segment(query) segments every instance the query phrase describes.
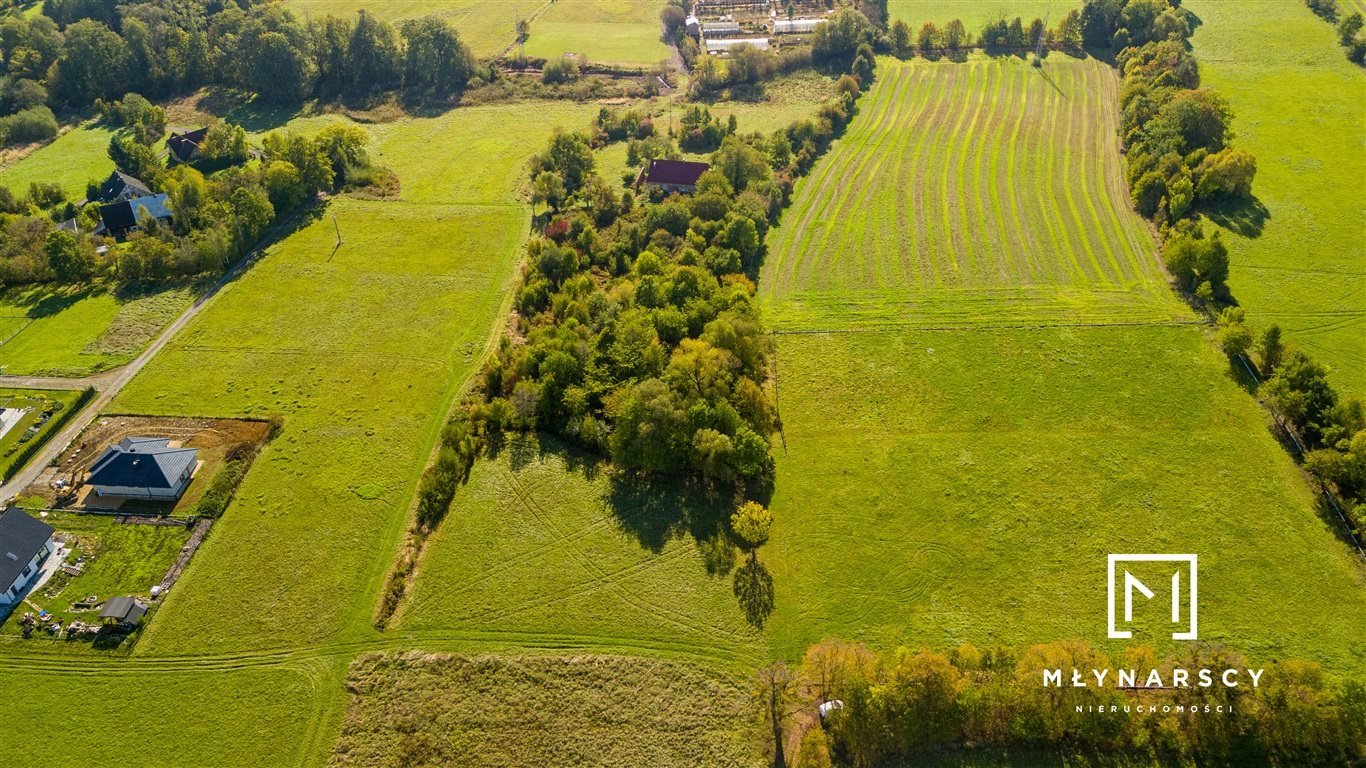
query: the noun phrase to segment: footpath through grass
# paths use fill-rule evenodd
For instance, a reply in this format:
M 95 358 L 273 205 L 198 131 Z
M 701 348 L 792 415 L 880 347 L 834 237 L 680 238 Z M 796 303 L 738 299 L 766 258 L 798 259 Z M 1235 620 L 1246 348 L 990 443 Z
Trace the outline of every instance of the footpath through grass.
M 793 204 L 772 236 L 761 279 L 770 324 L 778 328 L 865 328 L 918 323 L 931 326 L 1185 320 L 1190 313 L 1173 297 L 1160 270 L 1150 234 L 1128 205 L 1115 135 L 1117 83 L 1113 70 L 1098 61 L 1053 55 L 1040 70 L 1019 59 L 973 56 L 967 63 L 881 60 L 876 83 L 845 137 L 798 187 Z
M 1256 203 L 1217 214 L 1213 220 L 1225 228 L 1231 259 L 1230 288 L 1254 325 L 1281 324 L 1288 343 L 1302 348 L 1331 368 L 1331 381 L 1347 394 L 1366 395 L 1366 207 L 1366 79 L 1361 68 L 1347 61 L 1332 26 L 1315 16 L 1302 2 L 1194 0 L 1185 6 L 1203 21 L 1191 41 L 1201 65 L 1202 83 L 1227 97 L 1233 110 L 1239 145 L 1256 155 L 1258 172 L 1253 188 Z

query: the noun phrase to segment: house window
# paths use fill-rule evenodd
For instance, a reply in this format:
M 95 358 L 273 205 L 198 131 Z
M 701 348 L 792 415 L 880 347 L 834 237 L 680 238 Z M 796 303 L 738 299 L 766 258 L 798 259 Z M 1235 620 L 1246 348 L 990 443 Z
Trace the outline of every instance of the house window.
M 22 572 L 20 576 L 28 576 L 32 570 L 32 564 L 26 566 Z

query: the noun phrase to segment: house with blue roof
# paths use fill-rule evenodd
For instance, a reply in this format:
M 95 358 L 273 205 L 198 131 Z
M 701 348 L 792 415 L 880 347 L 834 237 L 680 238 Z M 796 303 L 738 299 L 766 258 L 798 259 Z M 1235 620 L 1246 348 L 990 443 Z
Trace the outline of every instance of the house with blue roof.
M 167 194 L 163 193 L 124 200 L 100 206 L 101 222 L 96 228 L 93 234 L 112 237 L 121 240 L 130 232 L 142 226 L 149 220 L 155 220 L 161 222 L 169 221 L 173 214 Z
M 86 483 L 99 496 L 160 500 L 174 500 L 179 498 L 189 484 L 198 465 L 196 449 L 170 446 L 170 439 L 151 437 L 126 437 L 118 445 L 108 446 L 91 467 Z

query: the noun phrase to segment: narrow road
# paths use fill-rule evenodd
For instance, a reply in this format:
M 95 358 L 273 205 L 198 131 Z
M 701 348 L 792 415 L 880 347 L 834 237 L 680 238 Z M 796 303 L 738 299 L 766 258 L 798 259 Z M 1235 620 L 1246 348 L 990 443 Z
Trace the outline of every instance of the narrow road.
M 0 376 L 0 386 L 64 389 L 79 389 L 93 385 L 99 392 L 84 409 L 47 442 L 20 472 L 0 487 L 0 510 L 19 493 L 37 480 L 39 476 L 75 438 L 175 335 L 188 324 L 220 289 L 239 276 L 254 263 L 285 227 L 293 225 L 308 212 L 307 208 L 274 226 L 263 235 L 259 245 L 239 261 L 177 318 L 168 325 L 134 360 L 118 368 L 85 378 L 65 379 L 49 377 Z

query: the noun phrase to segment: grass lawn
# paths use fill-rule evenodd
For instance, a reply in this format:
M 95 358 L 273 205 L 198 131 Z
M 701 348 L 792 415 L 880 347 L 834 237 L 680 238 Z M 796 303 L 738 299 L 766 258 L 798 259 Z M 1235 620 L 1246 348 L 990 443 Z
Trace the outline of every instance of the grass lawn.
M 119 760 L 149 767 L 299 765 L 313 747 L 309 739 L 283 740 L 269 737 L 276 732 L 306 733 L 312 726 L 323 666 L 313 661 L 286 668 L 254 668 L 246 664 L 205 663 L 172 675 L 157 666 L 125 660 L 91 659 L 9 660 L 0 667 L 0 695 L 7 703 L 6 738 L 0 740 L 0 765 L 26 765 L 58 753 L 64 766 L 103 766 L 119 755 Z
M 1362 69 L 1346 60 L 1333 29 L 1301 3 L 1254 0 L 1232 3 L 1193 0 L 1187 7 L 1204 21 L 1191 41 L 1201 64 L 1202 81 L 1230 100 L 1238 144 L 1257 156 L 1258 174 L 1252 190 L 1261 207 L 1251 206 L 1215 218 L 1226 225 L 1231 262 L 1230 289 L 1256 326 L 1277 322 L 1286 330 L 1287 343 L 1303 348 L 1332 369 L 1331 381 L 1347 393 L 1366 396 L 1366 272 L 1362 236 L 1366 228 L 1366 84 Z
M 435 15 L 451 23 L 477 56 L 484 57 L 496 55 L 515 41 L 515 24 L 518 14 L 528 16 L 545 4 L 547 0 L 520 0 L 514 3 L 507 0 L 372 0 L 287 0 L 285 5 L 302 17 L 340 16 L 354 19 L 358 11 L 362 9 L 395 24 L 407 19 Z
M 772 538 L 763 555 L 775 581 L 776 603 L 770 638 L 774 653 L 791 657 L 828 634 L 864 640 L 880 647 L 1020 644 L 1081 636 L 1105 647 L 1105 555 L 1117 552 L 1193 552 L 1199 555 L 1200 639 L 1241 648 L 1258 660 L 1293 657 L 1317 660 L 1338 673 L 1366 675 L 1366 653 L 1355 618 L 1366 612 L 1366 569 L 1315 510 L 1315 498 L 1290 459 L 1268 432 L 1258 405 L 1229 377 L 1227 364 L 1200 328 L 1147 327 L 788 335 L 779 338 L 780 399 L 785 448 L 779 448 Z
M 18 451 L 35 443 L 41 444 L 50 438 L 57 427 L 60 413 L 66 409 L 72 408 L 81 395 L 80 391 L 50 390 L 30 390 L 2 388 L 0 392 L 0 408 L 27 409 L 27 413 L 0 438 L 0 478 L 7 478 L 20 469 Z M 44 411 L 51 414 L 47 420 L 43 420 Z M 29 431 L 36 425 L 40 425 L 34 434 Z
M 1069 10 L 1081 8 L 1081 0 L 1062 0 L 1055 2 L 1048 0 L 889 0 L 888 7 L 892 20 L 904 20 L 916 32 L 925 21 L 933 22 L 941 27 L 953 19 L 961 20 L 969 32 L 975 36 L 985 23 L 1000 16 L 1010 18 L 1021 17 L 1026 27 L 1033 18 L 1049 17 L 1048 25 L 1052 28 Z
M 41 588 L 29 594 L 28 601 L 56 615 L 64 624 L 75 618 L 89 623 L 97 621 L 98 611 L 72 612 L 70 604 L 95 595 L 101 602 L 117 596 L 149 597 L 151 587 L 160 582 L 189 538 L 190 530 L 179 526 L 118 524 L 112 516 L 65 513 L 50 513 L 44 521 L 69 538 L 67 544 L 71 551 L 64 562 L 70 566 L 83 561 L 84 571 L 78 577 L 57 573 Z M 20 632 L 17 619 L 22 610 L 17 610 L 0 628 L 4 635 L 18 636 Z M 84 645 L 61 640 L 53 640 L 41 632 L 19 646 L 29 651 L 29 644 L 42 642 L 65 645 Z
M 161 282 L 54 287 L 44 286 L 14 288 L 0 293 L 0 372 L 10 375 L 84 376 L 128 362 L 140 352 L 163 328 L 183 312 L 210 283 L 209 279 L 184 279 Z
M 525 44 L 525 50 L 528 57 L 553 58 L 569 53 L 585 57 L 592 62 L 645 66 L 652 66 L 671 57 L 670 48 L 661 41 L 662 29 L 659 15 L 665 3 L 661 0 L 561 0 L 552 4 L 531 23 L 530 35 Z
M 771 237 L 762 277 L 770 323 L 778 327 L 855 328 L 915 323 L 938 325 L 1179 320 L 1190 316 L 1167 288 L 1149 231 L 1128 205 L 1115 135 L 1117 81 L 1112 70 L 1100 62 L 1054 55 L 1041 71 L 1016 58 L 974 57 L 965 63 L 881 60 L 877 81 L 851 127 L 827 158 L 799 184 L 792 205 Z
M 78 200 L 84 198 L 87 182 L 91 180 L 105 180 L 114 169 L 114 165 L 107 155 L 107 148 L 114 131 L 106 126 L 88 123 L 73 128 L 50 143 L 39 148 L 27 156 L 0 170 L 0 184 L 9 187 L 16 197 L 25 196 L 31 182 L 45 182 L 60 183 L 69 199 Z
M 551 656 L 469 657 L 415 653 L 369 654 L 353 664 L 347 679 L 352 695 L 341 738 L 331 759 L 331 766 L 395 766 L 421 764 L 500 768 L 565 765 L 752 767 L 765 765 L 760 727 L 749 715 L 748 682 L 692 665 L 614 656 L 570 657 Z
M 432 539 L 398 623 L 399 630 L 418 634 L 451 631 L 495 633 L 536 645 L 571 643 L 697 656 L 756 659 L 758 636 L 748 625 L 733 593 L 734 571 L 742 560 L 721 529 L 724 501 L 671 482 L 647 483 L 616 476 L 604 462 L 546 438 L 511 436 L 494 459 L 477 461 L 469 484 L 459 491 L 448 521 Z

